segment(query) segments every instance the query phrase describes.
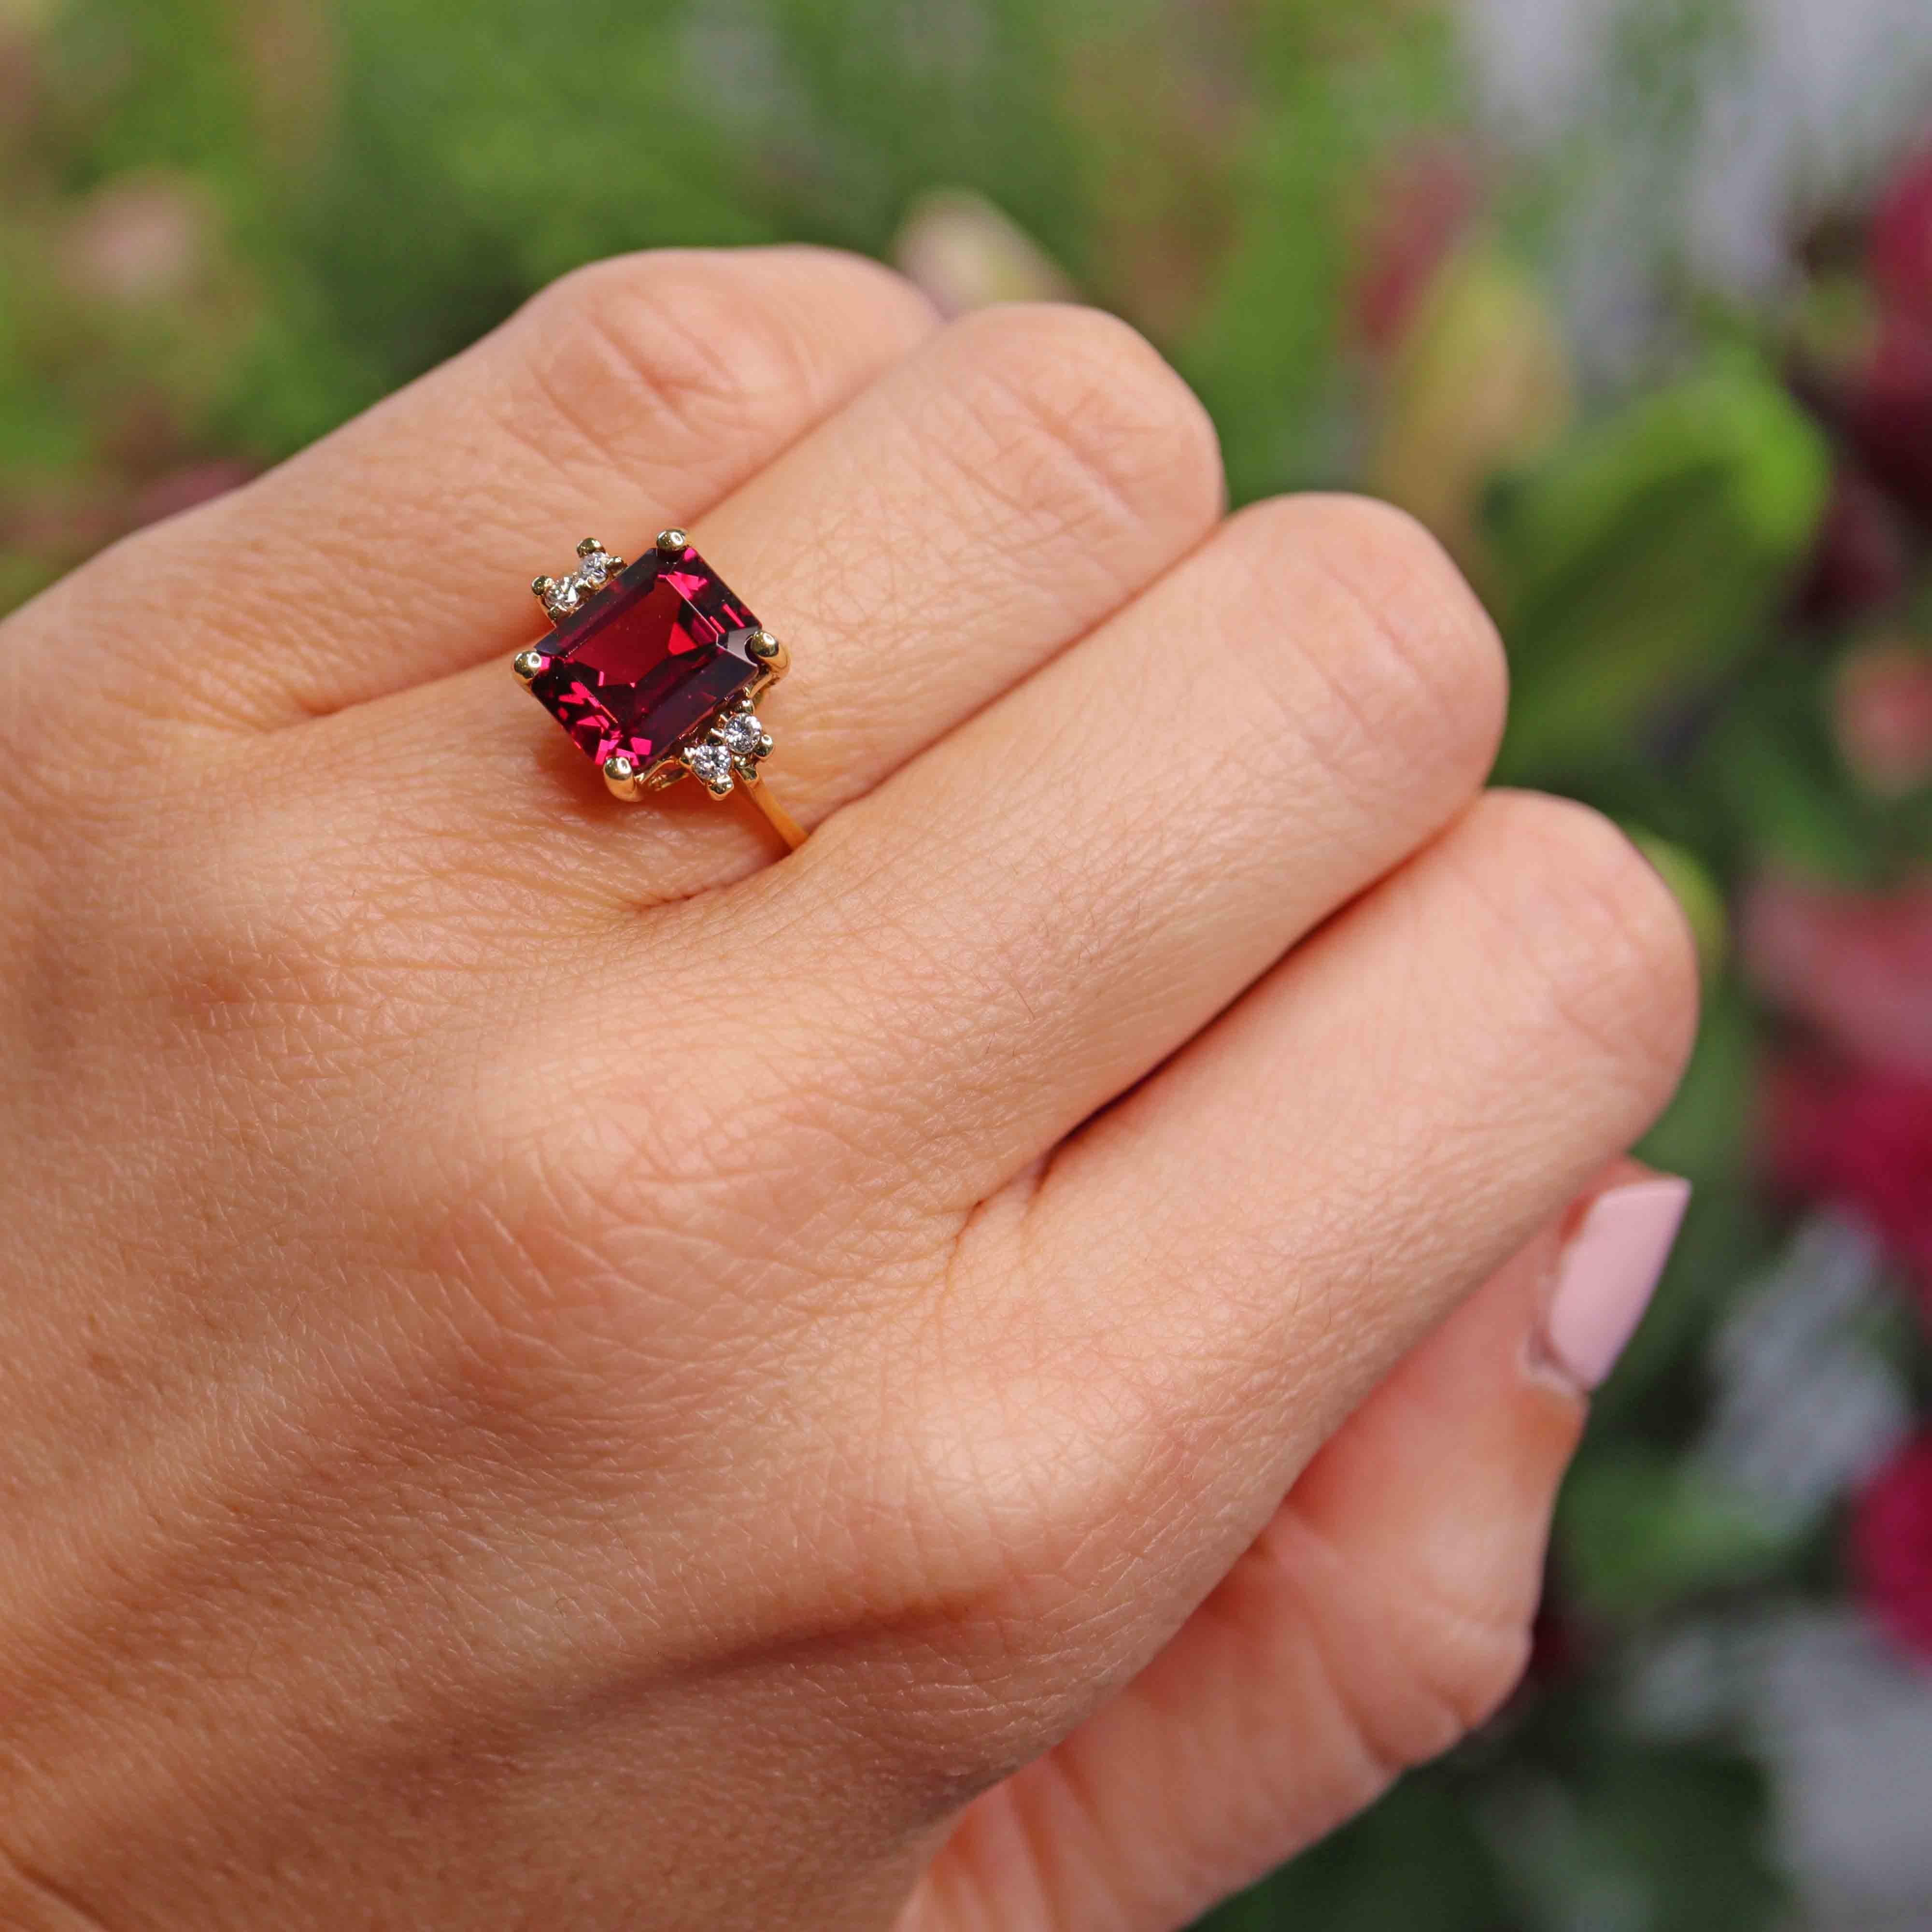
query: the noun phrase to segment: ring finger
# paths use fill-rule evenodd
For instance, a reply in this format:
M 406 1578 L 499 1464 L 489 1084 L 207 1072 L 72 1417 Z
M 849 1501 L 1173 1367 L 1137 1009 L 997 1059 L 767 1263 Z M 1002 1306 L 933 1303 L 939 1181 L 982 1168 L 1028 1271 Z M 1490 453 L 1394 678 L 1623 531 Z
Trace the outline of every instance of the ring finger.
M 794 676 L 760 710 L 781 748 L 771 770 L 788 807 L 809 824 L 858 795 L 1128 600 L 1207 531 L 1220 507 L 1219 471 L 1212 428 L 1180 380 L 1124 326 L 1090 310 L 1052 308 L 992 312 L 945 330 L 715 508 L 694 536 L 707 560 L 794 652 Z M 749 814 L 716 812 L 694 785 L 652 799 L 647 842 L 628 808 L 614 811 L 577 749 L 514 688 L 501 658 L 320 722 L 301 733 L 305 792 L 348 795 L 374 838 L 448 871 L 473 851 L 482 865 L 600 892 L 629 908 L 642 898 L 684 896 L 764 857 L 770 848 Z M 261 752 L 265 775 L 281 767 L 286 747 Z M 591 532 L 631 549 L 632 531 Z

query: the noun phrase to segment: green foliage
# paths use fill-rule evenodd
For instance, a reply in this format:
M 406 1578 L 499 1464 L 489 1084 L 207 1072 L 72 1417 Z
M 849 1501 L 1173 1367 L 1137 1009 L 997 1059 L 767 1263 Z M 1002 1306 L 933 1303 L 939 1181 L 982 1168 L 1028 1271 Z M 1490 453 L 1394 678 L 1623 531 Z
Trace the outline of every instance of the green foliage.
M 1780 1922 L 1788 1904 L 1786 1888 L 1763 1854 L 1768 1804 L 1762 1775 L 1747 1760 L 1724 1748 L 1636 1746 L 1597 1738 L 1583 1756 L 1526 1738 L 1518 1758 L 1472 1758 L 1411 1775 L 1374 1810 L 1336 1832 L 1295 1864 L 1208 1916 L 1199 1932 L 1760 1932 Z
M 1783 1525 L 1768 1520 L 1750 1498 L 1730 1493 L 1694 1462 L 1630 1442 L 1602 1450 L 1580 1462 L 1566 1488 L 1557 1523 L 1556 1542 L 1562 1574 L 1581 1609 L 1606 1618 L 1629 1622 L 1708 1594 L 1760 1580 L 1794 1548 Z
M 1768 1807 L 1764 1777 L 1749 1761 L 1722 1748 L 1634 1746 L 1610 1741 L 1569 1775 L 1504 1780 L 1484 1810 L 1496 1840 L 1509 1865 L 1521 1922 L 1555 1932 L 1590 1932 L 1608 1926 L 1622 1932 L 1757 1932 L 1782 1922 L 1789 1905 L 1786 1888 L 1766 1858 Z
M 1515 698 L 1501 767 L 1508 776 L 1541 778 L 1585 770 L 1627 742 L 1632 731 L 1666 697 L 1708 686 L 1764 636 L 1818 523 L 1829 472 L 1823 440 L 1766 370 L 1730 353 L 1683 382 L 1651 392 L 1577 434 L 1541 470 L 1500 494 L 1492 515 L 1492 540 L 1504 578 L 1499 614 L 1510 649 Z
M 1456 1786 L 1436 1774 L 1408 1779 L 1363 1818 L 1334 1834 L 1280 1875 L 1227 1904 L 1202 1922 L 1201 1932 L 1501 1932 L 1521 1922 L 1510 1910 L 1505 1874 L 1486 1840 L 1479 1816 Z

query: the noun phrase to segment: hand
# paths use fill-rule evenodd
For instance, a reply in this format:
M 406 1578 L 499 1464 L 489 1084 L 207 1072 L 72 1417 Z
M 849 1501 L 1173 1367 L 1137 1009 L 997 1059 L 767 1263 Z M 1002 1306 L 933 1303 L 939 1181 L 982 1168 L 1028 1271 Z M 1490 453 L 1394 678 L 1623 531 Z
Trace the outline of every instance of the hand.
M 5 1251 L 0 1278 L 0 1924 L 54 1932 L 488 1928 L 1165 1928 L 1319 1832 L 1489 1710 L 1520 1665 L 1549 1502 L 1594 1378 L 1641 1304 L 1678 1192 L 1605 1171 L 1670 1092 L 1690 1034 L 1694 968 L 1672 901 L 1614 830 L 1568 803 L 1479 793 L 1505 701 L 1497 640 L 1431 542 L 1393 512 L 1346 500 L 1271 502 L 1223 521 L 1211 433 L 1180 382 L 1122 326 L 1071 308 L 997 310 L 942 330 L 904 285 L 850 259 L 788 250 L 621 260 L 573 275 L 468 353 L 252 487 L 115 548 L 10 619 L 0 646 L 0 967 Z M 796 670 L 768 705 L 774 783 L 817 836 L 782 862 L 752 814 L 678 793 L 620 806 L 506 670 L 538 626 L 525 584 L 590 531 L 629 554 L 676 520 L 792 648 Z

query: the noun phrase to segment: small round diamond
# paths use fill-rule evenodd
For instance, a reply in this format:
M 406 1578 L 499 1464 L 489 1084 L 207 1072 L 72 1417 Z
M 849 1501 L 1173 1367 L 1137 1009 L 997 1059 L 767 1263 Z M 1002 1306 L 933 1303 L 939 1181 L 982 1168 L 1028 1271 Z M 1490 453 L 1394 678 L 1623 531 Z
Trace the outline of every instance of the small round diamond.
M 739 712 L 729 717 L 719 728 L 724 748 L 733 758 L 753 758 L 762 754 L 765 740 L 762 727 L 754 714 Z
M 572 575 L 556 580 L 544 598 L 546 606 L 554 614 L 563 614 L 574 611 L 582 604 L 583 587 L 577 576 Z
M 580 560 L 575 574 L 578 582 L 584 587 L 593 590 L 602 586 L 608 579 L 611 560 L 608 554 L 600 550 L 590 552 Z
M 728 787 L 731 782 L 731 754 L 724 744 L 706 741 L 692 748 L 686 758 L 689 770 L 706 785 L 716 788 Z

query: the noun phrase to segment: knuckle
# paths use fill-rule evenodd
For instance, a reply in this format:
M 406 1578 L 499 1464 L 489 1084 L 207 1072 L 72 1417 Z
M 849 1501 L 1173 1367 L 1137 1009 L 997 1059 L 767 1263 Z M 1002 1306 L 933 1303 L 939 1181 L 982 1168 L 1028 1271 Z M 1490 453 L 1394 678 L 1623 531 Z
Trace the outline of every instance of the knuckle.
M 1447 770 L 1460 791 L 1472 791 L 1489 769 L 1500 740 L 1507 706 L 1507 671 L 1501 640 L 1486 613 L 1435 538 L 1407 513 L 1372 498 L 1310 494 L 1268 500 L 1242 512 L 1232 526 L 1265 608 L 1297 613 L 1297 632 L 1310 639 L 1307 655 L 1365 755 L 1397 751 L 1406 760 Z
M 801 396 L 829 404 L 844 386 L 836 370 L 859 360 L 854 346 L 875 335 L 882 350 L 909 346 L 930 318 L 921 298 L 891 271 L 830 250 L 772 250 L 743 254 L 694 250 L 660 251 L 611 259 L 572 272 L 534 298 L 518 324 L 514 350 L 526 380 L 511 409 L 530 438 L 550 444 L 558 423 L 583 435 L 593 449 L 625 446 L 644 429 L 660 438 L 667 421 L 695 436 L 736 430 L 766 416 L 798 416 Z M 800 284 L 814 284 L 818 302 Z
M 1694 944 L 1676 898 L 1622 832 L 1600 813 L 1572 801 L 1535 794 L 1494 793 L 1480 802 L 1474 826 L 1485 890 L 1502 915 L 1504 945 L 1530 964 L 1545 987 L 1554 1023 L 1621 1076 L 1646 1114 L 1661 1106 L 1682 1072 L 1695 1031 L 1698 975 Z
M 949 454 L 999 506 L 1008 541 L 1076 530 L 1134 537 L 1184 523 L 1204 528 L 1220 511 L 1222 486 L 1218 442 L 1206 410 L 1151 345 L 1126 324 L 1100 311 L 1071 305 L 1018 304 L 984 310 L 952 325 L 946 352 L 959 363 L 964 379 L 950 391 L 957 432 L 944 439 Z
M 1396 1770 L 1435 1757 L 1489 1721 L 1516 1687 L 1528 1663 L 1532 1642 L 1528 1608 L 1472 1610 L 1426 1589 L 1409 1601 L 1405 1616 L 1406 1628 L 1391 1647 L 1400 1664 L 1390 1677 L 1387 1700 L 1375 1708 L 1356 1708 L 1355 1724 L 1376 1756 Z
M 1354 1578 L 1346 1580 L 1339 1595 L 1304 1589 L 1292 1570 L 1285 1577 L 1300 1610 L 1316 1675 L 1336 1720 L 1379 1785 L 1443 1753 L 1489 1720 L 1520 1682 L 1532 1654 L 1532 1624 L 1540 1586 L 1536 1562 L 1512 1562 L 1475 1574 L 1447 1573 L 1434 1562 L 1412 1566 L 1399 1592 L 1379 1588 L 1367 1599 Z M 1262 1544 L 1265 1562 L 1287 1562 L 1280 1539 L 1270 1536 Z

